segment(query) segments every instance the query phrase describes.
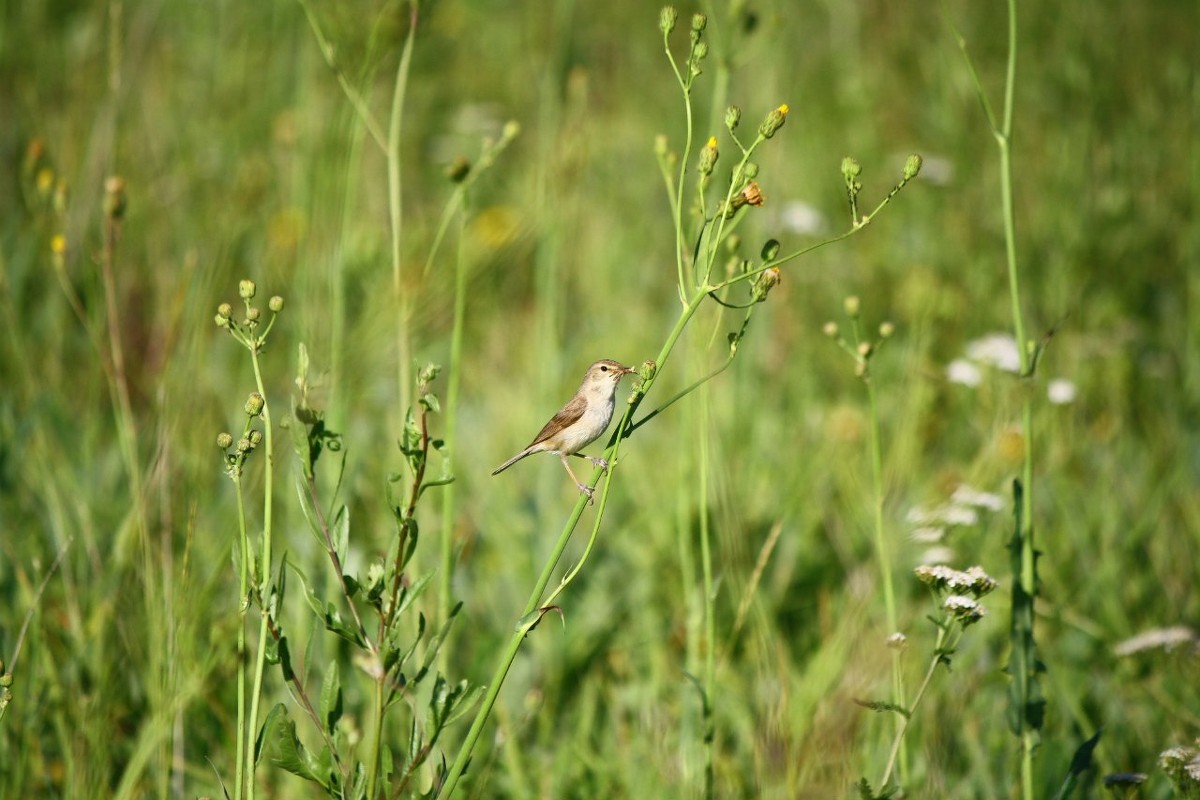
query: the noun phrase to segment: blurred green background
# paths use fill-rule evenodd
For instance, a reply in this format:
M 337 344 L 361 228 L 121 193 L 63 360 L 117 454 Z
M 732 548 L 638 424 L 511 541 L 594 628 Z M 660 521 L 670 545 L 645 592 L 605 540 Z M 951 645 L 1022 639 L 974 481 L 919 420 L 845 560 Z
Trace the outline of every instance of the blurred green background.
M 948 531 L 949 563 L 984 566 L 1002 586 L 913 721 L 907 781 L 915 797 L 1006 798 L 1016 790 L 1017 747 L 1005 720 L 1010 489 L 1025 442 L 1017 426 L 1021 387 L 1010 375 L 985 367 L 975 388 L 949 381 L 946 367 L 982 336 L 1011 329 L 994 143 L 945 16 L 959 24 L 997 108 L 1003 81 L 1005 13 L 1003 3 L 766 2 L 707 4 L 712 52 L 697 90 L 697 136 L 721 135 L 724 106 L 739 105 L 749 126 L 785 102 L 789 121 L 758 159 L 766 202 L 739 229 L 750 253 L 771 236 L 790 250 L 848 227 L 839 163 L 851 154 L 863 163 L 866 206 L 892 187 L 909 152 L 925 156 L 924 171 L 863 234 L 792 264 L 754 319 L 733 366 L 699 399 L 681 402 L 625 444 L 597 554 L 561 601 L 566 623 L 543 624 L 516 663 L 467 782 L 473 797 L 700 797 L 703 789 L 700 703 L 690 679 L 705 649 L 697 582 L 698 444 L 705 437 L 715 463 L 707 484 L 718 565 L 717 797 L 840 797 L 884 764 L 892 721 L 854 703 L 887 696 L 890 664 L 873 544 L 865 394 L 849 360 L 820 330 L 859 295 L 866 327 L 893 321 L 898 332 L 871 364 L 881 407 L 889 528 L 914 684 L 933 640 L 926 592 L 909 576 L 930 546 L 912 537 L 911 509 L 942 507 L 961 483 L 1005 497 L 1005 508 Z M 237 426 L 252 379 L 245 357 L 211 321 L 245 276 L 288 301 L 264 356 L 271 403 L 287 408 L 300 342 L 308 347 L 330 428 L 344 433 L 355 567 L 386 548 L 392 522 L 382 493 L 402 419 L 384 160 L 326 62 L 301 5 L 286 2 L 4 2 L 0 38 L 0 650 L 14 677 L 13 698 L 0 725 L 0 794 L 6 797 L 217 796 L 233 770 L 236 603 L 234 495 L 212 442 Z M 1058 788 L 1075 747 L 1104 727 L 1085 796 L 1100 796 L 1105 772 L 1148 772 L 1140 797 L 1170 797 L 1156 755 L 1200 736 L 1196 627 L 1200 618 L 1200 351 L 1197 200 L 1200 183 L 1200 9 L 1193 1 L 1135 4 L 1022 4 L 1014 150 L 1019 266 L 1031 335 L 1054 332 L 1035 383 L 1035 497 L 1042 583 L 1037 622 L 1049 712 L 1038 762 L 1039 795 Z M 655 355 L 677 314 L 670 216 L 653 150 L 657 133 L 682 148 L 683 106 L 657 31 L 657 5 L 633 2 L 443 2 L 421 7 L 403 125 L 403 261 L 415 363 L 448 363 L 456 258 L 466 258 L 469 280 L 457 434 L 453 530 L 440 530 L 437 500 L 425 510 L 419 565 L 432 569 L 441 535 L 462 549 L 452 591 L 465 605 L 446 651 L 450 677 L 485 681 L 575 495 L 554 458 L 534 458 L 493 479 L 489 470 L 525 445 L 598 357 L 636 364 Z M 312 9 L 347 79 L 386 122 L 409 6 L 318 2 Z M 104 179 L 123 176 L 129 200 L 115 260 L 115 294 L 152 547 L 145 553 L 132 535 L 134 499 L 106 371 L 109 335 L 101 270 Z M 451 184 L 444 169 L 516 120 L 522 134 L 471 190 L 465 223 L 423 270 Z M 736 320 L 712 306 L 691 326 L 648 409 L 718 364 Z M 321 564 L 285 476 L 278 490 L 279 549 L 318 572 Z M 1187 625 L 1184 645 L 1119 655 L 1117 645 L 1138 633 Z M 276 797 L 312 796 L 301 780 L 265 767 L 259 781 Z M 367 703 L 346 661 L 348 716 Z M 1045 399 L 1052 378 L 1073 383 L 1073 403 Z M 337 645 L 318 633 L 317 654 L 337 659 Z M 64 559 L 40 596 L 35 592 L 59 551 Z M 12 654 L 29 609 L 34 609 L 15 668 Z M 777 527 L 757 586 L 754 564 Z M 66 237 L 60 269 L 51 250 L 55 235 Z M 274 673 L 268 699 L 288 700 Z M 298 596 L 295 625 L 310 625 Z

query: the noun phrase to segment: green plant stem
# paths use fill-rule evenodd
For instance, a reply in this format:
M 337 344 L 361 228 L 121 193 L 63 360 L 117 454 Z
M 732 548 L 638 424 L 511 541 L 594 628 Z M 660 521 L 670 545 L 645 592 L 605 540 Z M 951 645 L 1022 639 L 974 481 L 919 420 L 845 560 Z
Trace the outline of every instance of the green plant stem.
M 265 460 L 263 528 L 260 568 L 260 582 L 256 590 L 262 606 L 257 655 L 252 691 L 250 714 L 247 729 L 248 739 L 246 743 L 247 755 L 248 788 L 247 797 L 251 800 L 255 797 L 254 773 L 256 765 L 253 751 L 257 737 L 257 725 L 265 670 L 268 630 L 268 612 L 271 575 L 273 519 L 273 434 L 269 404 L 262 375 L 258 349 L 261 345 L 256 343 L 250 350 L 256 386 L 259 393 L 264 399 L 260 416 L 264 429 Z
M 699 474 L 698 499 L 702 579 L 705 621 L 704 633 L 703 720 L 704 770 L 704 797 L 710 800 L 715 796 L 714 773 L 714 751 L 715 729 L 713 701 L 715 686 L 715 594 L 713 577 L 708 497 L 709 451 L 709 393 L 706 385 L 700 392 L 701 434 L 699 438 Z
M 884 522 L 885 489 L 883 475 L 881 436 L 877 397 L 873 382 L 868 375 L 865 382 L 868 399 L 870 422 L 870 451 L 874 498 L 873 504 L 875 541 L 882 581 L 888 636 L 899 631 L 899 627 L 893 577 L 893 567 Z M 892 702 L 900 706 L 905 705 L 900 650 L 892 649 Z M 900 744 L 900 769 L 902 777 L 907 774 L 907 758 L 902 733 L 905 721 L 901 720 L 897 724 L 897 740 Z
M 238 674 L 237 711 L 238 722 L 236 739 L 235 800 L 242 800 L 246 780 L 245 769 L 247 761 L 246 736 L 248 722 L 246 714 L 246 666 L 247 662 L 246 617 L 249 607 L 249 574 L 250 548 L 247 528 L 243 488 L 240 473 L 234 476 L 239 528 L 238 545 L 240 549 L 239 582 L 239 621 L 237 643 Z
M 912 706 L 906 709 L 906 714 L 900 716 L 900 720 L 886 766 L 878 785 L 881 791 L 885 790 L 895 770 L 896 764 L 904 742 L 905 735 L 917 708 L 930 684 L 938 666 L 947 652 L 946 643 L 948 636 L 945 627 L 939 627 L 933 656 L 922 681 L 913 700 Z
M 389 121 L 386 156 L 388 181 L 388 198 L 391 241 L 393 297 L 396 309 L 399 398 L 398 408 L 403 409 L 411 405 L 412 382 L 411 377 L 412 347 L 410 327 L 412 306 L 411 293 L 404 292 L 401 245 L 402 241 L 402 183 L 400 143 L 403 126 L 403 109 L 418 19 L 418 0 L 410 0 L 410 24 L 397 69 Z
M 449 371 L 444 418 L 445 422 L 445 439 L 449 451 L 452 455 L 457 444 L 456 430 L 458 400 L 461 380 L 463 335 L 466 301 L 466 274 L 467 260 L 465 255 L 463 239 L 465 220 L 465 213 L 459 217 L 458 251 L 456 261 L 454 315 L 451 338 Z M 438 620 L 443 621 L 448 620 L 452 604 L 452 584 L 454 572 L 454 483 L 449 483 L 443 488 L 441 530 L 441 577 L 438 596 Z M 438 658 L 439 667 L 444 671 L 447 666 L 448 648 L 439 647 Z

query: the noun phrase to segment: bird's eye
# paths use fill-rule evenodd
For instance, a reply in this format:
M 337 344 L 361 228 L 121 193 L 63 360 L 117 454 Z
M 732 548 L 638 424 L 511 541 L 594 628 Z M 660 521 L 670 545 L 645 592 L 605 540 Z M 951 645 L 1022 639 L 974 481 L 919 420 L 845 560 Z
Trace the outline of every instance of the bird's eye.
M 601 367 L 601 371 L 607 372 L 608 371 L 608 367 L 606 365 L 602 365 Z

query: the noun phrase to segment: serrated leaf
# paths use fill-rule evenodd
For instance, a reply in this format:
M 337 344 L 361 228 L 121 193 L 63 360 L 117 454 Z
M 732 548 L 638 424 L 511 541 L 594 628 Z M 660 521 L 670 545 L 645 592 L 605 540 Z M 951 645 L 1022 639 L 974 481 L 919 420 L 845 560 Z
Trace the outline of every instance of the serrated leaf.
M 326 732 L 333 736 L 337 724 L 343 714 L 343 700 L 338 663 L 333 659 L 327 669 L 322 685 L 319 703 L 321 723 L 324 727 Z

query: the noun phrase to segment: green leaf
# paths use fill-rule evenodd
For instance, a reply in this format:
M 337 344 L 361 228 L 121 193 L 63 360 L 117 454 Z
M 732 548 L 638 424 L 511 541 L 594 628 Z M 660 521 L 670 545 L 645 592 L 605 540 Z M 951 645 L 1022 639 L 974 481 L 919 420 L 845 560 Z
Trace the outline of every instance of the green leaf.
M 321 783 L 309 767 L 309 756 L 296 735 L 295 724 L 282 703 L 278 703 L 269 712 L 260 731 L 256 744 L 255 764 L 260 763 L 263 757 L 267 758 L 268 762 L 304 779 L 314 782 Z
M 334 550 L 342 564 L 346 562 L 348 550 L 349 530 L 349 511 L 344 504 L 335 514 L 331 534 Z
M 326 732 L 332 736 L 343 712 L 343 698 L 340 680 L 338 661 L 332 660 L 327 668 L 320 695 L 320 718 Z
M 1093 752 L 1098 744 L 1102 734 L 1102 729 L 1096 732 L 1094 736 L 1081 744 L 1073 756 L 1066 779 L 1055 796 L 1055 800 L 1067 800 L 1077 786 L 1080 776 L 1093 766 L 1092 759 Z

